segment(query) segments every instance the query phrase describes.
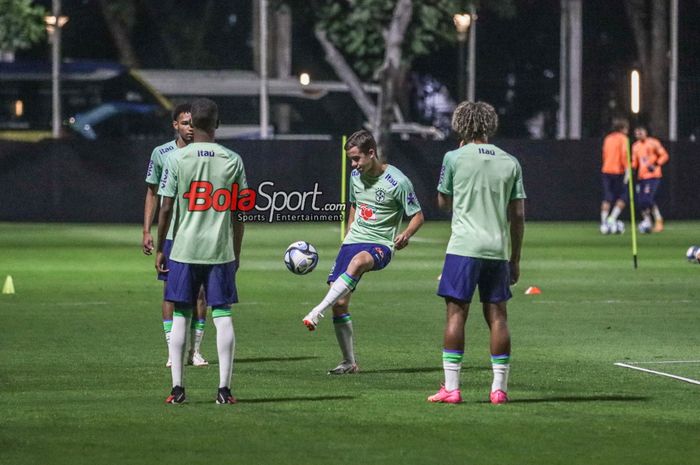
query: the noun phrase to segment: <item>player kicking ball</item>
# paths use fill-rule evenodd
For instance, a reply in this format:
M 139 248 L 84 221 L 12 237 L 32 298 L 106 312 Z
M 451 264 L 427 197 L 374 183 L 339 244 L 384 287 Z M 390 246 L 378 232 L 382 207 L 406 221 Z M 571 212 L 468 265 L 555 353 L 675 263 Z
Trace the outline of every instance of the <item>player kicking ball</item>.
M 390 262 L 394 249 L 401 250 L 407 246 L 411 238 L 425 221 L 411 182 L 398 168 L 383 162 L 378 158 L 376 141 L 368 131 L 361 130 L 350 136 L 344 147 L 352 166 L 350 186 L 350 209 L 347 233 L 327 280 L 330 288 L 323 300 L 304 317 L 303 324 L 311 331 L 315 330 L 327 310 L 332 307 L 334 328 L 343 359 L 329 374 L 350 374 L 358 371 L 353 344 L 353 328 L 349 305 L 351 295 L 362 276 L 366 272 L 384 269 Z M 405 212 L 411 220 L 404 231 L 397 235 Z
M 518 282 L 520 257 L 524 228 L 524 192 L 521 167 L 517 160 L 499 148 L 488 143 L 488 138 L 495 134 L 499 119 L 492 106 L 482 102 L 462 102 L 453 113 L 452 126 L 461 139 L 460 148 L 445 154 L 438 187 L 438 203 L 441 208 L 452 213 L 451 234 L 437 294 L 445 299 L 447 318 L 444 334 L 443 364 L 445 383 L 438 392 L 427 399 L 431 402 L 458 403 L 462 401 L 459 380 L 465 345 L 465 325 L 474 292 L 478 286 L 484 317 L 490 330 L 490 347 L 493 376 L 490 398 L 492 404 L 502 404 L 508 402 L 507 387 L 510 364 L 511 345 L 507 319 L 506 303 L 512 295 L 508 286 Z

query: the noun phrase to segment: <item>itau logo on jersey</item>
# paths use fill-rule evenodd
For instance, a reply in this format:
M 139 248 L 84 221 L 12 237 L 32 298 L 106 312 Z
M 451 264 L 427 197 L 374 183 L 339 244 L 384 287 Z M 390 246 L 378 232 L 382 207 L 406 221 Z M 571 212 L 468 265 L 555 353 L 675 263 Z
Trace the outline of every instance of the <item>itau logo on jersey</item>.
M 360 204 L 359 207 L 359 213 L 361 218 L 366 221 L 371 221 L 376 220 L 376 216 L 374 211 L 372 208 L 365 204 Z

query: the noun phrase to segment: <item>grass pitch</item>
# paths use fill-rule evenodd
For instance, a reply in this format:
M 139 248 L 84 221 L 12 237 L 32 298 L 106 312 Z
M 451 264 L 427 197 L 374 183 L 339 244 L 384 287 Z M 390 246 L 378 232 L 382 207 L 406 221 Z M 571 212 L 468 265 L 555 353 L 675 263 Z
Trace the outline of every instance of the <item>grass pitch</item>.
M 141 255 L 139 226 L 109 226 L 0 224 L 0 279 L 12 274 L 17 294 L 0 296 L 0 464 L 352 464 L 700 464 L 700 386 L 612 365 L 616 362 L 656 362 L 641 366 L 700 380 L 698 333 L 700 266 L 685 262 L 686 247 L 700 243 L 700 223 L 670 222 L 664 233 L 640 237 L 639 270 L 633 270 L 628 236 L 600 236 L 594 223 L 528 223 L 521 278 L 509 307 L 513 352 L 509 405 L 493 406 L 487 402 L 491 378 L 486 328 L 476 304 L 468 322 L 468 343 L 462 375 L 464 404 L 434 405 L 425 402 L 442 380 L 441 351 L 444 303 L 434 295 L 450 224 L 428 223 L 406 250 L 397 253 L 388 269 L 364 277 L 351 303 L 361 374 L 334 378 L 324 373 L 341 359 L 329 317 L 314 334 L 306 331 L 300 320 L 325 292 L 324 280 L 338 247 L 338 228 L 330 225 L 248 225 L 238 283 L 241 303 L 233 308 L 237 340 L 233 390 L 241 403 L 230 407 L 213 404 L 218 379 L 214 328 L 209 319 L 202 352 L 212 363 L 211 367 L 186 369 L 188 405 L 164 405 L 170 382 L 160 318 L 161 283 L 156 281 L 152 258 Z M 308 276 L 294 276 L 285 269 L 281 257 L 288 243 L 301 239 L 314 243 L 322 254 L 319 268 Z M 526 286 L 540 286 L 542 295 L 523 296 Z

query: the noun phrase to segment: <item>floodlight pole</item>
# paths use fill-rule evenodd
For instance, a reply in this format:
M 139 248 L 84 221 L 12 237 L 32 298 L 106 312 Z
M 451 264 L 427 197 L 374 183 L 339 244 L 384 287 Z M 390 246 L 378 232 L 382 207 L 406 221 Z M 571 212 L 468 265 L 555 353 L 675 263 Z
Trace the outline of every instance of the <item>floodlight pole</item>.
M 260 137 L 266 140 L 269 136 L 268 130 L 269 122 L 269 93 L 268 70 L 268 0 L 260 0 Z
M 676 141 L 678 136 L 677 120 L 678 80 L 678 26 L 679 4 L 678 0 L 671 0 L 671 10 L 670 14 L 671 24 L 670 30 L 671 46 L 669 78 L 669 141 Z
M 469 49 L 468 58 L 468 72 L 467 95 L 467 100 L 474 102 L 475 100 L 475 71 L 476 63 L 475 65 L 476 53 L 476 21 L 477 17 L 474 5 L 472 3 L 470 10 L 471 25 L 469 29 L 469 38 L 468 45 Z
M 61 11 L 61 0 L 52 0 L 52 12 L 54 20 L 54 24 L 50 34 L 52 45 L 52 134 L 53 138 L 59 138 L 61 133 L 61 107 L 60 84 L 61 45 L 61 27 L 60 23 Z

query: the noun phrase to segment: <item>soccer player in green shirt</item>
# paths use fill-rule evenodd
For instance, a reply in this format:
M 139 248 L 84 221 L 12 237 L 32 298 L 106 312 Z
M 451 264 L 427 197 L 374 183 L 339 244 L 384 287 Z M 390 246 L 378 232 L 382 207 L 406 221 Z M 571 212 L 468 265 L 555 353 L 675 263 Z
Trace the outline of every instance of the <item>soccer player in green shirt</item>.
M 198 294 L 203 286 L 208 302 L 212 308 L 212 316 L 217 332 L 217 346 L 219 361 L 219 386 L 216 402 L 220 404 L 234 404 L 236 400 L 231 393 L 230 387 L 235 339 L 230 305 L 238 301 L 235 278 L 239 263 L 244 227 L 242 223 L 232 220 L 243 190 L 248 190 L 243 162 L 238 154 L 214 142 L 215 129 L 218 125 L 218 107 L 210 99 L 198 99 L 192 103 L 193 143 L 179 150 L 167 164 L 162 176 L 159 194 L 163 196 L 158 226 L 158 242 L 156 270 L 169 275 L 164 299 L 175 306 L 170 348 L 172 364 L 172 391 L 166 403 L 181 403 L 185 401 L 183 370 L 186 332 Z M 164 256 L 164 243 L 171 219 L 175 222 L 172 250 L 168 261 Z
M 328 374 L 345 374 L 358 372 L 353 345 L 353 329 L 349 306 L 350 298 L 364 272 L 384 269 L 391 260 L 394 249 L 399 250 L 407 246 L 411 238 L 425 221 L 411 182 L 399 169 L 380 160 L 377 153 L 377 145 L 371 133 L 362 129 L 350 136 L 344 146 L 353 168 L 350 181 L 350 207 L 348 230 L 335 262 L 327 280 L 330 288 L 325 298 L 304 317 L 303 323 L 311 331 L 315 330 L 325 311 L 332 307 L 335 332 L 344 360 Z M 406 229 L 399 233 L 404 213 L 411 218 Z
M 445 154 L 438 187 L 438 205 L 447 211 L 452 210 L 452 230 L 437 294 L 446 301 L 447 319 L 444 335 L 443 366 L 446 382 L 437 393 L 427 399 L 432 402 L 458 403 L 462 401 L 459 385 L 459 379 L 464 349 L 464 329 L 473 294 L 478 286 L 484 316 L 490 330 L 490 346 L 493 375 L 490 397 L 491 404 L 501 404 L 508 401 L 507 388 L 511 350 L 507 316 L 506 303 L 512 296 L 509 287 L 519 280 L 519 266 L 524 228 L 524 191 L 520 164 L 515 158 L 487 141 L 497 130 L 498 118 L 492 106 L 482 102 L 462 102 L 453 113 L 452 126 L 461 139 L 460 148 Z
M 158 187 L 165 163 L 177 149 L 184 147 L 191 143 L 193 139 L 193 131 L 191 125 L 190 103 L 178 105 L 173 112 L 173 127 L 177 135 L 176 139 L 155 148 L 152 152 L 147 171 L 146 178 L 147 188 L 145 201 L 142 245 L 144 254 L 151 255 L 154 247 L 151 229 L 156 208 Z M 203 291 L 197 302 L 196 318 L 192 319 L 190 351 L 187 362 L 195 366 L 205 366 L 209 364 L 199 351 L 204 334 L 207 306 Z M 162 306 L 162 312 L 163 326 L 166 342 L 169 348 L 172 325 L 173 305 L 163 299 Z M 170 233 L 164 247 L 166 258 L 169 254 L 172 244 L 172 234 Z M 167 283 L 167 274 L 159 273 L 158 280 L 164 281 L 164 287 Z M 169 357 L 165 367 L 170 367 L 172 362 Z

